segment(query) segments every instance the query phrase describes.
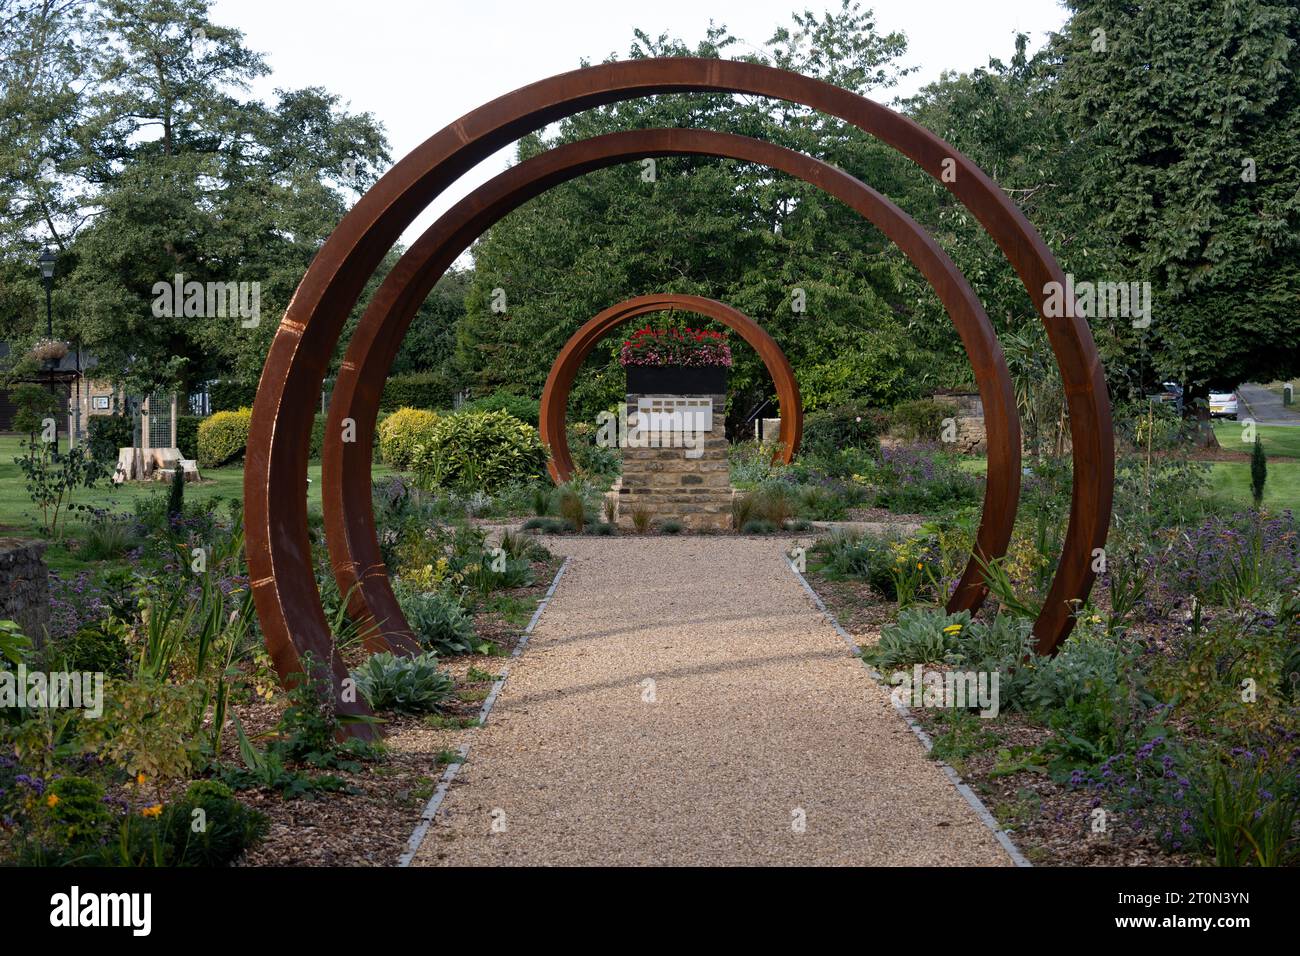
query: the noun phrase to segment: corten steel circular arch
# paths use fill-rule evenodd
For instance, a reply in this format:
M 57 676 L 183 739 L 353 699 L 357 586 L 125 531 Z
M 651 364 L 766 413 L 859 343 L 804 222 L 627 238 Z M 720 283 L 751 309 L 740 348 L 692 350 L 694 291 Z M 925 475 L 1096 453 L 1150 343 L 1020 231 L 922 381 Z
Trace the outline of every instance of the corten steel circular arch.
M 559 352 L 548 374 L 539 408 L 539 428 L 542 441 L 551 450 L 547 469 L 558 484 L 572 478 L 574 467 L 567 439 L 567 404 L 574 380 L 585 359 L 604 336 L 618 326 L 641 316 L 655 312 L 675 310 L 692 312 L 718 321 L 737 333 L 758 353 L 775 385 L 782 422 L 783 444 L 779 454 L 782 461 L 789 463 L 802 440 L 803 414 L 798 386 L 788 360 L 772 337 L 751 318 L 738 310 L 717 300 L 685 294 L 659 294 L 631 298 L 602 311 L 577 330 Z
M 1074 475 L 1071 515 L 1059 566 L 1035 629 L 1039 651 L 1050 651 L 1073 627 L 1072 601 L 1085 599 L 1093 581 L 1092 550 L 1104 545 L 1109 523 L 1113 483 L 1113 439 L 1104 376 L 1086 321 L 1073 309 L 1064 318 L 1045 318 L 1044 305 L 1054 282 L 1064 289 L 1064 273 L 1027 219 L 978 167 L 934 134 L 909 119 L 852 92 L 815 79 L 754 63 L 696 58 L 664 58 L 602 64 L 554 76 L 522 88 L 467 113 L 414 149 L 357 202 L 318 252 L 286 310 L 269 350 L 255 401 L 245 466 L 245 511 L 250 578 L 268 649 L 283 680 L 301 671 L 298 655 L 309 651 L 328 663 L 338 685 L 347 670 L 333 643 L 312 574 L 305 491 L 311 418 L 332 350 L 369 276 L 410 222 L 458 176 L 521 135 L 585 109 L 640 96 L 681 92 L 729 92 L 772 97 L 802 104 L 851 123 L 913 159 L 967 207 L 999 245 L 1019 275 L 1044 322 L 1062 377 L 1070 416 Z M 367 713 L 364 703 L 339 701 L 341 713 Z
M 992 328 L 979 301 L 951 260 L 914 220 L 886 198 L 844 172 L 811 157 L 758 140 L 710 131 L 671 129 L 614 133 L 558 147 L 532 158 L 490 180 L 433 224 L 409 249 L 380 286 L 356 329 L 334 386 L 322 460 L 322 490 L 328 544 L 340 593 L 352 595 L 349 610 L 355 618 L 376 622 L 375 645 L 390 643 L 399 650 L 414 640 L 390 586 L 378 544 L 370 502 L 371 462 L 368 451 L 384 380 L 415 312 L 447 266 L 486 228 L 527 199 L 564 180 L 590 170 L 647 155 L 693 154 L 731 157 L 778 168 L 818 186 L 870 220 L 907 255 L 934 288 L 949 313 L 968 353 L 986 407 L 990 450 L 983 516 L 975 552 L 986 558 L 1002 556 L 1010 538 L 1019 492 L 1019 428 L 1010 376 Z M 977 562 L 972 558 L 949 606 L 956 610 L 977 608 L 987 591 Z M 343 443 L 343 418 L 353 419 L 356 441 Z

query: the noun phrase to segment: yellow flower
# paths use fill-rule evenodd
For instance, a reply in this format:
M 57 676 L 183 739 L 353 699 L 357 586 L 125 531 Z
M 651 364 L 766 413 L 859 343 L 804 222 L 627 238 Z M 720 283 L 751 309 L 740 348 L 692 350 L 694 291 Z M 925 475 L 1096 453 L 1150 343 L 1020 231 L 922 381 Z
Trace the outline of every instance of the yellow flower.
M 922 569 L 924 565 L 920 562 L 918 562 L 916 566 L 918 570 Z
M 53 807 L 60 802 L 60 798 L 54 794 L 49 794 L 46 801 L 48 807 Z
M 156 804 L 152 806 L 141 809 L 141 815 L 147 817 L 156 817 L 160 815 L 163 808 L 161 804 Z
M 143 772 L 139 772 L 137 776 L 136 781 L 137 785 L 143 786 L 146 782 L 146 776 Z
M 959 623 L 954 623 L 943 628 L 943 632 L 950 635 L 959 633 L 963 629 L 963 625 Z

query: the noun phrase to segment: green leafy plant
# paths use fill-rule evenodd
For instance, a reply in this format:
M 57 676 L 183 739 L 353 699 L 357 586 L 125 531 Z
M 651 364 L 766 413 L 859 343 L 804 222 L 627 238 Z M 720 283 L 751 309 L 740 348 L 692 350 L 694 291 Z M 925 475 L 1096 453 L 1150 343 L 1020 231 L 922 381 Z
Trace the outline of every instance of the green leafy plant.
M 422 591 L 410 588 L 399 580 L 393 588 L 404 616 L 422 646 L 427 650 L 444 656 L 473 653 L 477 642 L 472 615 L 467 612 L 456 597 L 440 591 Z
M 398 657 L 388 651 L 371 655 L 360 667 L 351 672 L 358 688 L 373 708 L 401 713 L 422 713 L 436 711 L 453 694 L 454 682 L 449 672 L 439 670 L 436 655 L 426 653 L 410 658 Z
M 901 610 L 897 622 L 884 626 L 878 643 L 862 650 L 862 659 L 882 671 L 915 664 L 959 662 L 963 632 L 971 626 L 970 612 L 964 611 L 950 615 L 942 609 L 914 607 Z
M 417 446 L 412 455 L 411 466 L 418 484 L 424 488 L 482 489 L 490 492 L 512 482 L 525 482 L 541 476 L 546 460 L 546 453 L 536 429 L 503 411 L 457 413 L 439 417 L 428 440 Z
M 8 661 L 15 667 L 22 663 L 32 647 L 32 641 L 24 635 L 20 626 L 13 620 L 0 620 L 0 657 Z

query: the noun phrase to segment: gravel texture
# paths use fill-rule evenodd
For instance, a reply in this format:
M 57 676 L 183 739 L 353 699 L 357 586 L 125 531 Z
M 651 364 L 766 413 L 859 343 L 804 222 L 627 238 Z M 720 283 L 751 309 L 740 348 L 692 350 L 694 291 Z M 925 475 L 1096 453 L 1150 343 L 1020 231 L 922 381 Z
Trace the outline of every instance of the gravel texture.
M 896 713 L 886 695 L 816 609 L 787 565 L 788 538 L 632 537 L 552 538 L 547 546 L 573 559 L 523 655 L 515 662 L 487 725 L 473 732 L 469 753 L 414 861 L 415 865 L 588 864 L 727 864 L 1010 865 L 1009 858 Z

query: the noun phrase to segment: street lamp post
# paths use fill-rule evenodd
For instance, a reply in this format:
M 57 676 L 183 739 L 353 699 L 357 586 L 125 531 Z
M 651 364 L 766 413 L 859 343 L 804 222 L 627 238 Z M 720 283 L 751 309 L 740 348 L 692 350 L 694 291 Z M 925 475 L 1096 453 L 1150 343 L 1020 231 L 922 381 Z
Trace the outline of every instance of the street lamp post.
M 52 319 L 52 296 L 53 280 L 57 256 L 46 246 L 37 260 L 41 273 L 45 291 L 47 319 L 47 340 L 53 342 Z M 49 389 L 52 397 L 56 395 L 54 379 L 55 359 L 48 359 Z

